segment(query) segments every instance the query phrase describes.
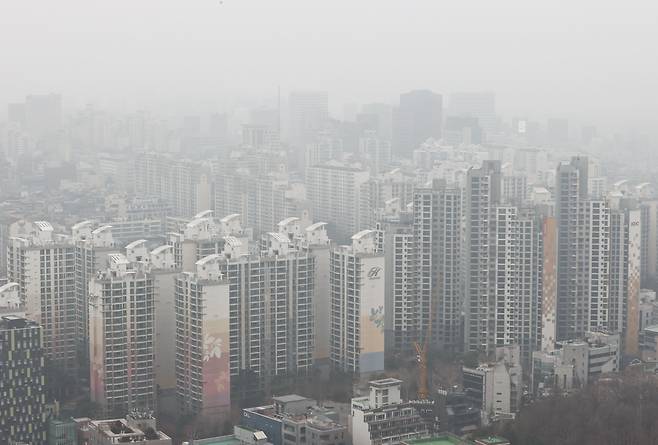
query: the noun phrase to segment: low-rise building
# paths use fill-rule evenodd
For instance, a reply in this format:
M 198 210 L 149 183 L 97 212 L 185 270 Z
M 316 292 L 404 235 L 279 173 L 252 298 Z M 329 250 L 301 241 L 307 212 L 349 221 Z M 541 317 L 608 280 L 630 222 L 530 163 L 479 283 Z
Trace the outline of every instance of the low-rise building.
M 463 367 L 463 386 L 466 397 L 479 405 L 483 424 L 487 424 L 492 419 L 498 417 L 513 417 L 520 407 L 522 392 L 522 368 L 520 362 L 520 349 L 518 345 L 506 346 L 496 348 L 496 361 L 491 363 L 484 363 L 475 368 Z
M 392 378 L 370 381 L 369 395 L 363 397 L 353 398 L 351 402 L 351 411 L 349 424 L 353 445 L 391 445 L 401 443 L 405 441 L 424 437 L 428 435 L 428 426 L 411 402 L 402 400 L 400 393 L 402 381 Z
M 574 388 L 581 387 L 603 374 L 618 372 L 620 364 L 620 334 L 604 332 L 588 332 L 583 340 L 572 340 L 557 342 L 556 349 L 549 351 L 537 351 L 533 353 L 532 388 L 540 393 L 553 387 L 568 391 Z
M 164 433 L 157 430 L 156 424 L 156 420 L 152 415 L 134 412 L 124 418 L 101 420 L 90 420 L 89 422 L 81 423 L 82 427 L 87 430 L 89 439 L 88 445 L 112 445 L 125 443 L 129 443 L 137 445 L 172 445 L 172 439 Z
M 274 445 L 344 445 L 349 443 L 347 427 L 339 423 L 337 413 L 331 409 L 318 406 L 315 400 L 292 394 L 273 398 L 273 404 L 264 406 L 243 409 L 240 424 L 264 432 L 270 442 Z

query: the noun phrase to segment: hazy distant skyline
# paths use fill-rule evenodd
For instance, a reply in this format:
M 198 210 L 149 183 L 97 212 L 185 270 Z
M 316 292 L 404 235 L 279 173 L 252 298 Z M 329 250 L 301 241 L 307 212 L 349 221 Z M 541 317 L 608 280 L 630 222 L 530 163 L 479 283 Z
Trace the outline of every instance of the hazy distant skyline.
M 61 93 L 67 105 L 79 106 L 89 102 L 126 110 L 144 107 L 225 108 L 242 96 L 255 105 L 274 99 L 279 84 L 284 95 L 295 89 L 328 90 L 331 110 L 339 118 L 344 102 L 397 102 L 399 93 L 426 87 L 444 95 L 446 102 L 453 91 L 495 91 L 499 113 L 541 119 L 554 115 L 602 125 L 619 122 L 619 127 L 650 128 L 658 123 L 658 58 L 656 54 L 658 7 L 651 1 L 533 1 L 347 0 L 322 1 L 308 0 L 125 0 L 105 1 L 62 0 L 55 2 L 4 0 L 0 6 L 1 104 L 21 100 L 26 94 Z

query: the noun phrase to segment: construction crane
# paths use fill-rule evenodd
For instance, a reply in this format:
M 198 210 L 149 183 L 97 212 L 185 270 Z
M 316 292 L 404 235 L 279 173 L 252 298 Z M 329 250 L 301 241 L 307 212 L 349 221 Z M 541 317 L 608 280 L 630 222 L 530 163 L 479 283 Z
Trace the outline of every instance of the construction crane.
M 435 303 L 437 299 L 436 291 L 434 289 L 431 294 L 430 305 L 430 317 L 422 343 L 419 341 L 414 342 L 414 346 L 418 365 L 418 389 L 417 396 L 419 400 L 427 400 L 429 395 L 428 357 L 432 333 L 432 329 L 436 316 L 436 305 Z

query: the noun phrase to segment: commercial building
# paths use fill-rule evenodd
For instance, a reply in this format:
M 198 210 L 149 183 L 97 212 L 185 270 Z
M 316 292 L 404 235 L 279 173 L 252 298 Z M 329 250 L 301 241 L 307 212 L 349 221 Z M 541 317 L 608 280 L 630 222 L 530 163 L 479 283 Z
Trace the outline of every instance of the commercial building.
M 46 440 L 46 417 L 45 408 L 46 402 L 43 339 L 42 327 L 33 321 L 13 315 L 5 315 L 0 318 L 0 443 L 6 444 L 17 443 L 44 444 Z
M 619 371 L 621 362 L 621 348 L 620 337 L 619 333 L 595 332 L 590 332 L 581 340 L 560 341 L 556 343 L 556 349 L 549 351 L 537 351 L 533 353 L 532 388 L 540 394 L 554 388 L 558 388 L 566 391 L 584 386 L 601 375 Z
M 79 425 L 86 437 L 87 435 L 89 445 L 115 445 L 121 443 L 132 443 L 140 445 L 172 445 L 172 439 L 161 431 L 157 430 L 156 420 L 151 414 L 135 411 L 124 418 L 120 418 L 103 420 L 90 420 Z
M 351 402 L 351 412 L 349 424 L 353 445 L 369 445 L 398 444 L 409 440 L 421 438 L 428 435 L 428 427 L 415 408 L 410 402 L 403 401 L 400 394 L 402 381 L 390 378 L 370 382 L 369 392 L 368 396 L 353 398 Z
M 497 418 L 513 418 L 520 408 L 522 392 L 522 373 L 520 349 L 516 344 L 515 346 L 507 346 L 497 347 L 495 361 L 481 364 L 476 369 L 463 367 L 463 386 L 466 397 L 478 405 L 480 409 L 483 425 Z
M 135 409 L 152 410 L 156 408 L 155 364 L 155 301 L 153 277 L 138 263 L 131 263 L 123 254 L 109 254 L 107 269 L 100 271 L 89 284 L 90 378 L 91 400 L 100 405 L 105 413 L 110 414 L 125 412 Z
M 330 408 L 318 406 L 316 401 L 293 394 L 272 398 L 273 404 L 259 407 L 242 409 L 240 421 L 241 425 L 265 432 L 268 441 L 274 445 L 300 445 L 304 444 L 321 445 L 344 445 L 349 443 L 347 427 L 338 423 L 338 414 Z
M 381 249 L 380 233 L 373 230 L 364 230 L 352 236 L 352 245 L 335 247 L 331 254 L 330 267 L 331 317 L 331 330 L 330 357 L 333 368 L 340 371 L 355 374 L 375 372 L 384 370 L 385 336 L 384 332 L 386 315 L 385 286 L 386 277 L 385 258 Z

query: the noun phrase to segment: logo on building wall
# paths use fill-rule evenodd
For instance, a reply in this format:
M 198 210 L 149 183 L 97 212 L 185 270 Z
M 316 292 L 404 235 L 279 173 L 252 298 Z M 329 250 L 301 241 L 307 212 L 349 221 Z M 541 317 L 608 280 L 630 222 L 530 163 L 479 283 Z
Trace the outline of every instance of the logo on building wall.
M 382 268 L 378 266 L 374 266 L 369 270 L 367 274 L 367 278 L 371 280 L 381 278 L 380 275 Z

